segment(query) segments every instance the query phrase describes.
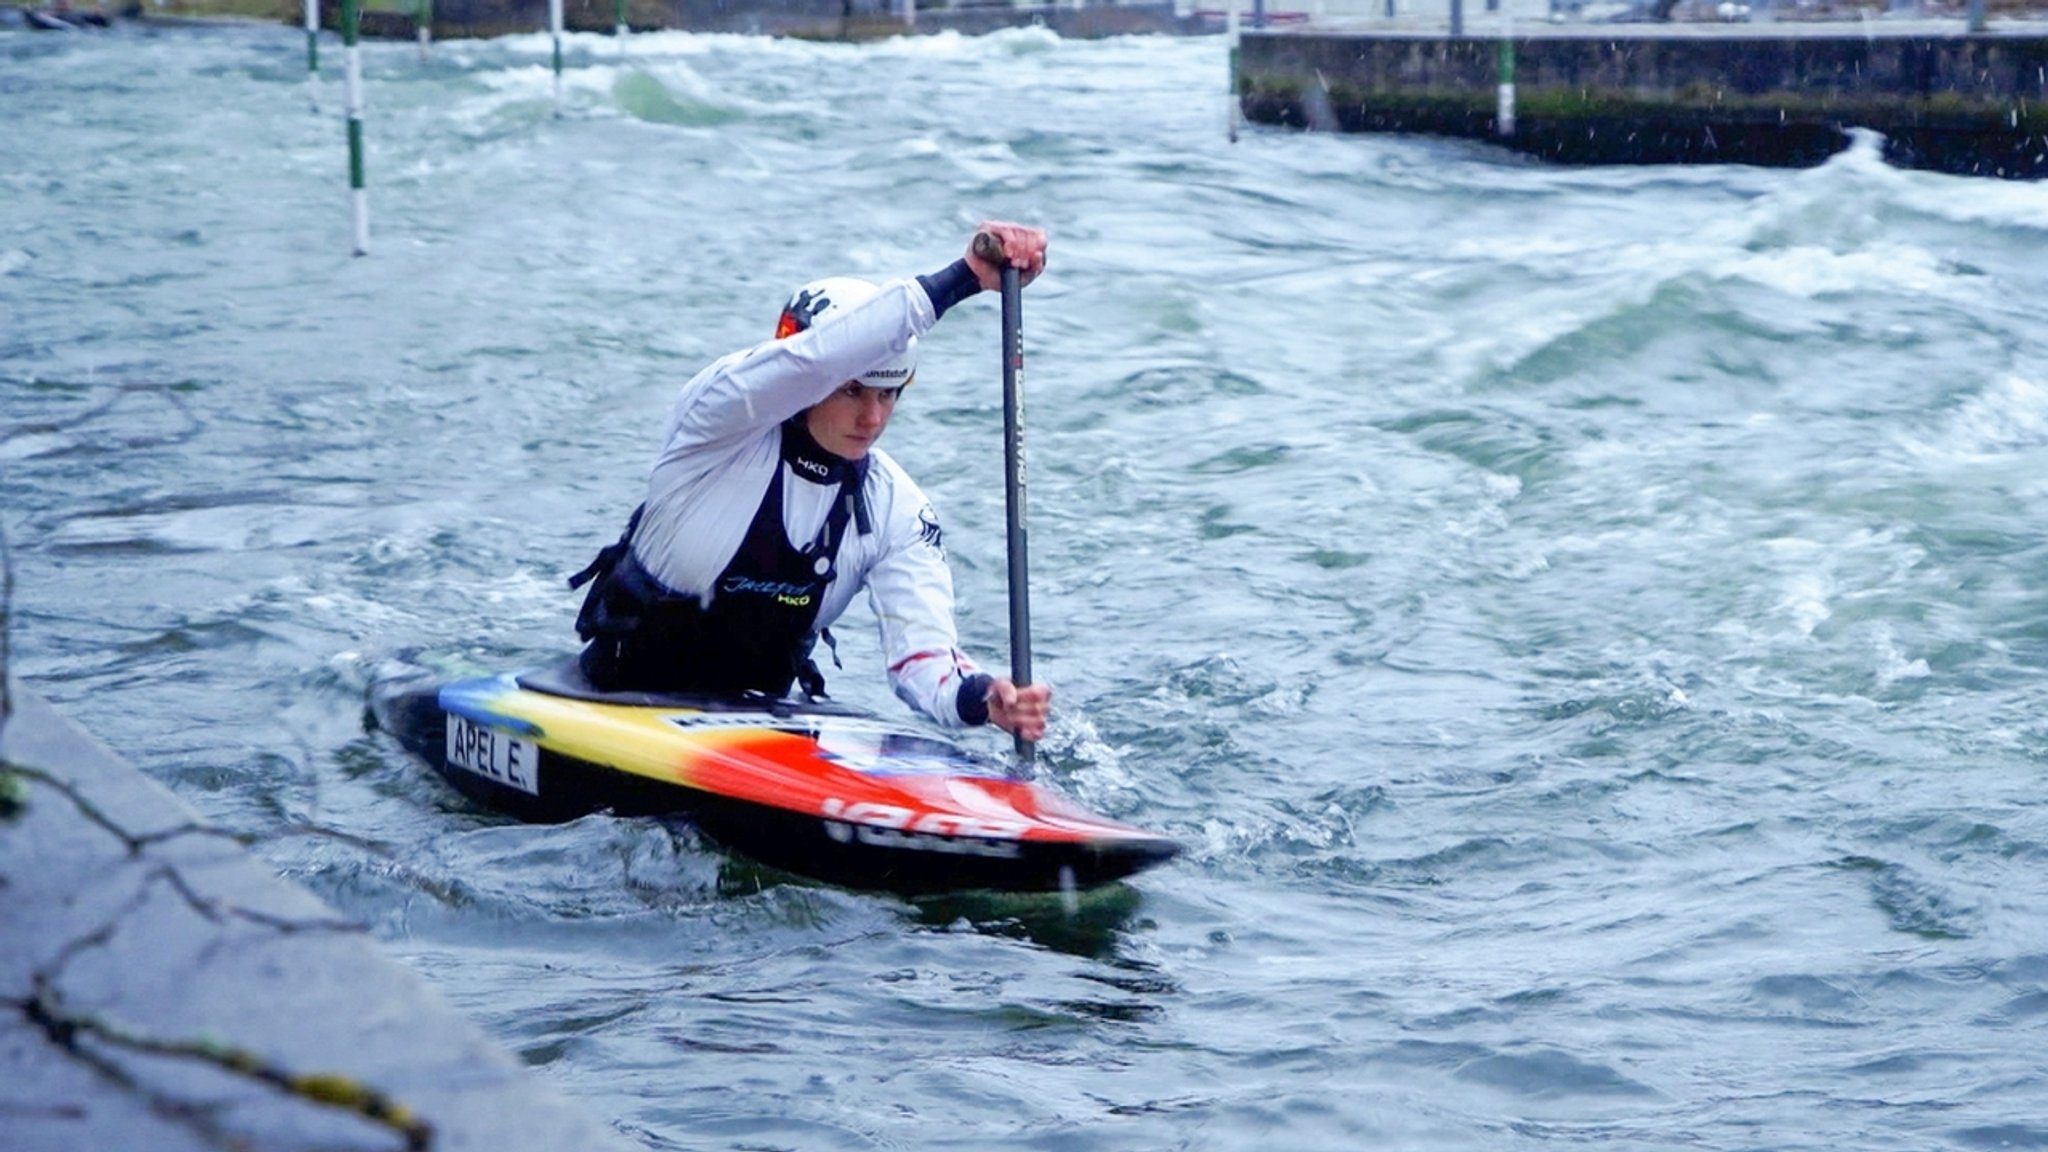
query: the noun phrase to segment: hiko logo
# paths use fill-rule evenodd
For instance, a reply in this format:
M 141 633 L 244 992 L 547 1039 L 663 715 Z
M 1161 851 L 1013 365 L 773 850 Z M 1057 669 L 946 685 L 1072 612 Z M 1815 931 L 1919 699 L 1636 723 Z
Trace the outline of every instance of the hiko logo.
M 826 834 L 841 845 L 855 841 L 868 846 L 1011 859 L 1021 857 L 1019 839 L 1027 826 L 1022 822 L 929 812 L 921 815 L 907 808 L 870 802 L 850 802 L 830 797 L 821 805 Z
M 789 461 L 804 472 L 820 480 L 828 479 L 833 471 L 832 467 L 825 463 L 802 456 L 792 454 Z

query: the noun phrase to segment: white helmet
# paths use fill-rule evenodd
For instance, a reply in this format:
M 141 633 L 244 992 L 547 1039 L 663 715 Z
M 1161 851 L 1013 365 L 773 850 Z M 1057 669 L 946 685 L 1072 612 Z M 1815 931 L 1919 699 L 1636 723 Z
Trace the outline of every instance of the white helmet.
M 879 286 L 864 280 L 848 277 L 829 277 L 808 283 L 794 293 L 782 310 L 776 330 L 776 338 L 781 339 L 809 329 L 820 320 L 854 306 L 879 294 Z M 900 388 L 912 382 L 917 364 L 917 339 L 912 335 L 900 353 L 891 353 L 874 366 L 855 378 L 861 385 L 873 388 Z

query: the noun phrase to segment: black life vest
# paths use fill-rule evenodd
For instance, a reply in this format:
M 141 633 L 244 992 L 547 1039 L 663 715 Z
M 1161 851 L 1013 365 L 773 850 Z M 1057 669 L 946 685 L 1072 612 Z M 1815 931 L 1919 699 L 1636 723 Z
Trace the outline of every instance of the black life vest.
M 783 697 L 799 679 L 807 693 L 823 695 L 823 677 L 809 658 L 824 592 L 835 576 L 837 551 L 850 522 L 863 534 L 871 530 L 862 496 L 867 460 L 845 461 L 820 449 L 796 417 L 782 426 L 782 456 L 737 550 L 703 599 L 668 590 L 632 556 L 631 540 L 646 506 L 635 511 L 619 541 L 601 551 L 591 565 L 569 580 L 572 589 L 594 580 L 577 619 L 578 634 L 588 642 L 580 660 L 587 676 L 600 690 L 673 692 L 730 695 L 753 692 Z M 817 536 L 800 548 L 789 542 L 783 516 L 785 476 L 793 473 L 807 481 L 835 484 L 839 493 Z

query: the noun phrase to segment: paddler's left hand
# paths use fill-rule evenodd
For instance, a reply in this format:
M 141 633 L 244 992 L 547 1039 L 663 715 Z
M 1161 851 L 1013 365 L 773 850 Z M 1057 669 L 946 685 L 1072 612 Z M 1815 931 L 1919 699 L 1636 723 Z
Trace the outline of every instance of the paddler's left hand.
M 1043 738 L 1049 713 L 1052 690 L 1049 684 L 1037 683 L 1019 687 L 1007 678 L 997 678 L 990 686 L 986 698 L 991 722 L 1005 731 L 1034 742 Z
M 1020 287 L 1029 285 L 1045 268 L 1049 240 L 1046 231 L 1009 222 L 983 221 L 968 245 L 966 262 L 983 290 L 999 290 L 1001 267 L 1006 264 L 1018 270 Z M 991 261 L 978 251 L 980 237 L 984 234 L 992 238 L 1002 255 L 1001 261 Z

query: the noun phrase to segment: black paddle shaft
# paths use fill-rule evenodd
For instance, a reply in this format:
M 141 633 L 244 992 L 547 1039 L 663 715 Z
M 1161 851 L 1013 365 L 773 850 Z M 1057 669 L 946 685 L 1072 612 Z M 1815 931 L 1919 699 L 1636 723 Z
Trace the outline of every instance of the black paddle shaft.
M 1005 481 L 1008 542 L 1008 568 L 1012 681 L 1020 688 L 1029 685 L 1032 677 L 1028 580 L 1028 535 L 1026 525 L 1026 471 L 1023 430 L 1021 284 L 1019 271 L 1010 265 L 995 236 L 985 232 L 975 236 L 975 255 L 999 268 L 1002 303 Z M 1033 743 L 1020 735 L 1016 737 L 1016 751 L 1021 762 L 1028 765 L 1034 757 Z

